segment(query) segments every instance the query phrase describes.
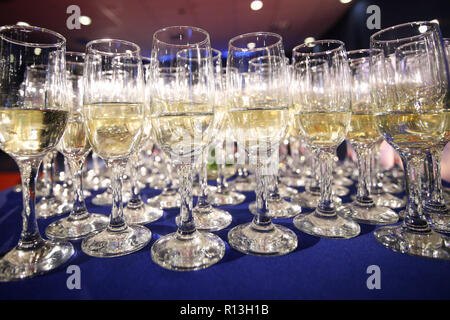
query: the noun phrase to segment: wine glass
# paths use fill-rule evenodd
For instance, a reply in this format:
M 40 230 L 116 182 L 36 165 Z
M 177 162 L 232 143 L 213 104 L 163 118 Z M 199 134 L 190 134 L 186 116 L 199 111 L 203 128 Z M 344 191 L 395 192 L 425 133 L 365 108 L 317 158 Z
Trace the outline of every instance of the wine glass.
M 44 168 L 43 167 L 44 173 L 47 173 L 48 180 L 47 181 L 49 185 L 46 187 L 49 192 L 37 201 L 36 208 L 37 218 L 48 218 L 61 215 L 71 210 L 60 198 L 55 195 L 54 191 L 56 174 L 55 163 L 57 152 L 56 150 L 52 150 L 43 158 Z M 46 65 L 39 65 L 35 64 L 28 67 L 27 72 L 26 83 L 24 84 L 28 90 L 28 99 L 34 99 L 39 101 L 42 94 L 46 89 L 48 72 Z
M 150 110 L 150 97 L 151 91 L 148 82 L 150 78 L 150 69 L 151 59 L 143 57 L 140 57 L 143 65 L 144 81 L 146 85 L 144 103 L 144 123 L 142 131 L 142 136 L 139 144 L 136 149 L 130 157 L 130 171 L 131 193 L 131 198 L 127 203 L 123 212 L 125 220 L 130 224 L 147 224 L 155 221 L 159 219 L 163 216 L 163 210 L 157 206 L 153 206 L 145 203 L 141 198 L 139 185 L 138 174 L 140 165 L 139 160 L 139 156 L 141 151 L 147 143 L 150 138 L 151 129 Z
M 276 256 L 286 254 L 294 250 L 297 246 L 297 238 L 294 232 L 283 226 L 272 223 L 268 205 L 268 184 L 277 172 L 279 165 L 278 158 L 274 162 L 272 156 L 278 152 L 280 143 L 286 132 L 289 119 L 289 96 L 284 51 L 281 35 L 265 32 L 257 32 L 245 34 L 232 38 L 229 42 L 227 63 L 228 115 L 229 126 L 239 147 L 243 147 L 249 156 L 249 163 L 255 167 L 256 181 L 256 213 L 251 222 L 239 225 L 230 230 L 228 234 L 229 244 L 235 249 L 246 254 L 266 256 Z
M 207 155 L 210 149 L 207 147 L 203 152 L 201 159 L 199 176 L 201 193 L 193 210 L 193 216 L 197 230 L 216 231 L 226 228 L 232 222 L 232 217 L 229 212 L 221 209 L 215 208 L 211 205 L 210 198 L 212 195 L 214 197 L 215 192 L 208 192 L 207 175 Z M 221 128 L 224 121 L 223 118 L 223 104 L 226 92 L 222 74 L 222 67 L 221 52 L 216 49 L 211 49 L 212 54 L 211 58 L 213 66 L 214 83 L 216 88 L 215 93 L 217 95 L 215 99 L 215 121 L 221 122 L 213 127 L 215 133 L 216 140 L 212 142 L 218 145 L 215 150 L 220 151 L 215 153 L 216 161 L 218 169 L 218 182 L 223 180 L 225 161 L 221 157 L 221 152 L 220 144 L 224 144 L 224 134 L 227 132 Z M 180 60 L 181 64 L 186 61 Z M 178 221 L 181 216 L 178 216 Z
M 374 233 L 376 240 L 388 248 L 398 252 L 430 258 L 450 259 L 450 255 L 445 239 L 439 234 L 433 231 L 423 212 L 420 188 L 422 187 L 421 178 L 421 171 L 427 151 L 439 145 L 445 133 L 444 127 L 445 123 L 444 103 L 448 93 L 448 69 L 445 59 L 439 26 L 431 22 L 411 22 L 384 29 L 372 35 L 370 39 L 371 49 L 381 49 L 385 57 L 383 68 L 372 69 L 376 87 L 375 99 L 378 107 L 375 116 L 378 127 L 387 142 L 399 152 L 406 170 L 406 186 L 408 197 L 405 219 L 401 225 L 378 228 Z
M 109 224 L 106 229 L 99 233 L 89 236 L 82 241 L 82 250 L 89 255 L 99 257 L 111 257 L 125 255 L 139 250 L 146 246 L 151 238 L 151 231 L 141 225 L 128 225 L 123 216 L 122 187 L 124 172 L 128 159 L 135 151 L 139 144 L 143 133 L 144 117 L 144 89 L 142 65 L 139 47 L 135 44 L 124 40 L 108 39 L 100 39 L 89 42 L 86 47 L 86 55 L 84 75 L 84 88 L 83 113 L 89 141 L 93 149 L 106 163 L 112 174 L 112 183 L 113 201 Z
M 434 230 L 445 233 L 450 233 L 450 212 L 448 205 L 444 199 L 442 191 L 441 168 L 441 156 L 444 148 L 450 139 L 450 118 L 447 105 L 444 111 L 445 122 L 444 129 L 445 134 L 439 144 L 430 149 L 426 164 L 429 173 L 428 177 L 429 181 L 428 183 L 430 188 L 428 196 L 424 203 L 424 213 L 429 216 Z M 447 63 L 450 59 L 450 39 L 444 39 L 444 47 L 447 59 Z
M 382 65 L 384 57 L 381 51 L 373 49 L 371 56 L 371 51 L 367 49 L 348 51 L 347 55 L 351 72 L 352 112 L 350 126 L 348 131 L 347 138 L 356 152 L 358 160 L 358 170 L 359 174 L 356 199 L 351 203 L 345 206 L 340 212 L 360 223 L 379 225 L 392 224 L 398 221 L 398 216 L 394 211 L 387 207 L 376 205 L 372 199 L 370 193 L 370 171 L 371 155 L 374 146 L 380 138 L 374 115 L 375 108 L 373 104 L 371 95 L 373 88 L 371 81 L 371 61 L 373 69 Z
M 345 139 L 350 124 L 351 112 L 350 72 L 344 43 L 337 40 L 322 40 L 300 45 L 295 48 L 296 58 L 295 70 L 300 84 L 294 98 L 297 102 L 297 119 L 303 136 L 315 153 L 318 161 L 320 176 L 320 188 L 321 194 L 319 203 L 315 211 L 309 214 L 294 217 L 294 225 L 300 230 L 311 235 L 339 239 L 345 239 L 357 236 L 360 232 L 360 226 L 352 220 L 338 215 L 332 200 L 332 172 L 336 149 Z
M 285 200 L 280 194 L 279 187 L 279 170 L 277 169 L 274 174 L 268 182 L 267 189 L 268 193 L 267 204 L 269 211 L 269 215 L 273 218 L 290 218 L 295 216 L 301 212 L 301 207 L 298 203 Z M 287 133 L 293 119 L 292 114 L 293 107 L 292 106 L 292 96 L 289 84 L 291 83 L 291 72 L 290 65 L 286 64 L 288 60 L 284 59 L 285 66 L 287 70 L 285 74 L 286 78 L 285 80 L 288 85 L 288 95 L 289 115 L 287 128 L 283 137 L 280 141 L 283 141 Z M 270 63 L 264 64 L 260 60 L 256 59 L 257 60 L 250 60 L 249 67 L 252 70 L 259 70 L 264 73 L 269 71 L 273 67 Z M 269 162 L 275 163 L 279 163 L 279 150 L 277 150 L 272 155 L 273 159 Z M 256 215 L 256 202 L 249 203 L 249 211 Z M 257 65 L 253 65 L 256 61 Z
M 82 179 L 82 171 L 87 155 L 91 149 L 84 124 L 82 112 L 83 104 L 83 74 L 85 57 L 83 53 L 73 52 L 66 52 L 66 60 L 67 104 L 69 111 L 69 116 L 68 123 L 60 143 L 59 148 L 68 161 L 73 177 L 75 196 L 74 202 L 69 216 L 55 221 L 46 228 L 46 234 L 49 239 L 77 240 L 105 229 L 108 223 L 107 217 L 100 214 L 92 214 L 88 212 L 84 199 Z
M 153 261 L 162 267 L 173 270 L 188 271 L 202 269 L 210 266 L 221 260 L 225 251 L 224 241 L 212 233 L 198 231 L 194 223 L 192 190 L 193 186 L 193 166 L 212 139 L 211 134 L 214 124 L 214 108 L 215 88 L 210 41 L 208 33 L 200 28 L 185 26 L 174 26 L 158 30 L 153 37 L 152 57 L 154 60 L 152 64 L 153 81 L 157 83 L 152 97 L 151 108 L 151 116 L 153 136 L 163 151 L 169 156 L 176 167 L 181 180 L 179 188 L 181 199 L 180 218 L 177 231 L 159 238 L 153 245 L 151 249 L 151 254 Z
M 48 29 L 15 25 L 0 27 L 0 54 L 2 62 L 0 66 L 0 100 L 0 147 L 17 162 L 21 175 L 23 202 L 22 221 L 22 231 L 17 245 L 0 259 L 0 281 L 11 281 L 25 278 L 50 271 L 65 263 L 74 254 L 74 248 L 70 243 L 45 240 L 40 235 L 36 219 L 35 200 L 35 186 L 40 164 L 44 156 L 56 147 L 65 129 L 69 114 L 65 101 L 66 86 L 65 77 L 65 51 L 66 41 L 63 36 Z M 39 90 L 28 90 L 28 78 L 36 67 L 45 69 L 45 76 L 38 78 L 42 81 Z

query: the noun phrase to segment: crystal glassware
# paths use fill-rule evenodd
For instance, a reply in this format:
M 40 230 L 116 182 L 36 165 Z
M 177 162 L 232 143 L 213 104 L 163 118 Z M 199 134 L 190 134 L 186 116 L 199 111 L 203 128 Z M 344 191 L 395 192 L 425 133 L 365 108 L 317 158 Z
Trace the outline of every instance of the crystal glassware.
M 344 43 L 337 40 L 322 40 L 300 45 L 294 48 L 293 56 L 295 63 L 296 85 L 297 89 L 294 99 L 296 106 L 296 119 L 302 135 L 307 143 L 316 154 L 320 170 L 320 187 L 321 195 L 319 203 L 314 212 L 306 215 L 299 215 L 294 218 L 294 224 L 299 230 L 312 235 L 331 238 L 344 239 L 355 237 L 360 233 L 360 226 L 352 220 L 338 216 L 332 198 L 332 173 L 336 149 L 345 139 L 350 124 L 351 112 L 350 72 Z
M 227 70 L 228 108 L 227 113 L 230 130 L 238 144 L 238 148 L 243 148 L 248 155 L 250 165 L 254 166 L 256 179 L 256 213 L 251 222 L 239 225 L 230 230 L 228 234 L 228 242 L 234 249 L 247 254 L 266 256 L 277 256 L 286 254 L 296 249 L 298 241 L 297 237 L 293 231 L 283 226 L 273 223 L 270 216 L 268 189 L 269 181 L 276 175 L 279 168 L 279 162 L 277 156 L 279 149 L 279 144 L 285 135 L 289 118 L 289 108 L 288 73 L 286 64 L 282 39 L 280 35 L 274 33 L 258 32 L 237 36 L 229 41 L 227 64 Z
M 352 203 L 344 205 L 344 209 L 339 210 L 359 223 L 378 225 L 383 225 L 392 224 L 398 221 L 398 216 L 394 211 L 387 207 L 376 205 L 370 195 L 370 169 L 371 155 L 374 146 L 380 138 L 374 115 L 375 109 L 372 98 L 372 91 L 374 87 L 371 80 L 371 64 L 374 69 L 378 65 L 382 64 L 384 58 L 381 51 L 364 49 L 362 50 L 348 51 L 347 55 L 351 72 L 352 112 L 350 126 L 348 131 L 347 138 L 356 152 L 358 160 L 358 169 L 359 175 L 356 198 Z
M 181 198 L 180 216 L 177 231 L 166 235 L 160 238 L 152 245 L 151 252 L 152 260 L 160 266 L 171 270 L 188 271 L 202 269 L 210 266 L 221 260 L 225 252 L 225 244 L 219 237 L 211 233 L 198 231 L 195 225 L 193 214 L 193 166 L 210 142 L 212 138 L 211 134 L 214 128 L 215 88 L 210 41 L 208 33 L 200 28 L 185 26 L 174 26 L 159 30 L 153 35 L 152 54 L 153 61 L 151 66 L 154 85 L 151 106 L 152 136 L 176 167 L 180 178 L 179 190 Z
M 67 104 L 69 111 L 69 117 L 67 125 L 60 143 L 59 148 L 69 163 L 70 170 L 73 176 L 73 181 L 75 194 L 71 212 L 69 216 L 52 222 L 46 229 L 46 234 L 49 239 L 77 240 L 105 229 L 108 223 L 107 217 L 100 214 L 93 214 L 88 212 L 84 199 L 82 180 L 82 171 L 87 155 L 90 151 L 89 141 L 87 136 L 82 113 L 83 99 L 83 84 L 84 54 L 75 52 L 66 52 L 66 60 Z
M 36 219 L 36 209 L 35 186 L 40 164 L 45 155 L 54 150 L 65 130 L 69 115 L 65 104 L 66 94 L 65 69 L 65 51 L 66 41 L 64 37 L 57 33 L 47 29 L 29 26 L 16 26 L 4 26 L 0 28 L 0 55 L 2 63 L 0 67 L 0 100 L 0 148 L 16 160 L 21 174 L 23 202 L 22 219 L 22 231 L 17 245 L 0 259 L 0 281 L 10 281 L 26 278 L 52 270 L 68 261 L 74 252 L 73 246 L 68 242 L 44 240 L 40 235 Z M 34 76 L 35 69 L 39 69 L 41 75 L 37 80 Z M 33 90 L 38 83 L 40 90 Z
M 112 174 L 112 186 L 113 200 L 109 223 L 106 229 L 98 233 L 85 238 L 82 242 L 82 250 L 89 255 L 99 257 L 112 257 L 124 255 L 140 250 L 147 245 L 151 238 L 151 231 L 144 226 L 127 224 L 123 216 L 122 185 L 127 160 L 137 148 L 142 136 L 145 117 L 143 72 L 140 52 L 140 48 L 135 44 L 127 41 L 110 39 L 100 39 L 89 42 L 86 47 L 86 55 L 84 77 L 84 87 L 83 114 L 90 144 L 95 152 L 105 161 Z
M 426 152 L 440 143 L 444 134 L 445 117 L 444 106 L 448 93 L 448 69 L 442 44 L 442 40 L 438 24 L 431 22 L 411 22 L 384 29 L 371 36 L 370 41 L 371 49 L 381 49 L 384 55 L 384 64 L 382 68 L 375 68 L 371 71 L 375 79 L 377 108 L 375 116 L 377 124 L 386 141 L 399 152 L 406 172 L 406 187 L 408 198 L 405 219 L 401 225 L 378 228 L 373 235 L 383 245 L 392 250 L 406 254 L 439 259 L 450 259 L 450 255 L 445 238 L 433 231 L 423 212 L 421 193 L 421 171 Z

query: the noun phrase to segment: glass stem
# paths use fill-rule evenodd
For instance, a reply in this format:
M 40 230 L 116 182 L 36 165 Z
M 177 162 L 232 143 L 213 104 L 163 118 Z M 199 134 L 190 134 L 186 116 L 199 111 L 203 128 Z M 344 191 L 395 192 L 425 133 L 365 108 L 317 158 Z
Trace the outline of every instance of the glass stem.
M 72 210 L 70 214 L 71 218 L 78 218 L 88 213 L 85 202 L 83 191 L 82 177 L 83 175 L 83 165 L 85 161 L 85 156 L 81 159 L 73 158 L 67 158 L 69 167 L 73 177 L 73 185 L 75 192 L 74 202 Z
M 40 164 L 42 159 L 32 159 L 20 161 L 17 161 L 21 174 L 22 190 L 23 201 L 22 220 L 22 230 L 17 248 L 21 250 L 25 250 L 34 248 L 38 245 L 43 242 L 40 234 L 38 228 L 35 209 L 36 199 L 36 183 Z
M 423 165 L 423 160 L 416 156 L 412 156 L 407 159 L 405 159 L 404 164 L 406 164 L 407 182 L 409 194 L 408 195 L 408 202 L 406 210 L 406 216 L 404 222 L 404 226 L 413 231 L 418 232 L 429 232 L 430 228 L 423 214 L 423 210 L 422 205 L 420 188 L 421 190 L 421 169 Z
M 332 204 L 332 173 L 334 157 L 334 153 L 331 151 L 320 150 L 318 158 L 319 159 L 320 177 L 320 189 L 321 195 L 318 207 L 316 211 L 318 213 L 321 215 L 330 216 L 335 216 L 336 212 Z
M 51 155 L 50 158 L 49 166 L 50 170 L 50 175 L 49 194 L 48 198 L 54 197 L 54 186 L 56 174 L 56 153 L 51 151 L 50 154 Z
M 199 195 L 197 206 L 205 208 L 210 206 L 208 199 L 208 193 L 207 172 L 207 153 L 208 151 L 206 147 L 205 149 L 202 153 L 201 166 L 199 178 L 199 180 L 201 192 L 200 197 Z
M 431 160 L 432 170 L 432 185 L 431 194 L 430 198 L 432 202 L 438 203 L 440 204 L 444 202 L 442 191 L 441 170 L 441 158 L 443 150 L 442 148 L 433 148 L 431 151 L 431 156 L 432 162 Z
M 307 180 L 307 183 L 305 187 L 306 191 L 315 194 L 319 194 L 320 192 L 320 181 L 319 176 L 317 173 L 318 170 L 317 165 L 316 157 L 318 157 L 318 153 L 316 152 L 312 152 L 310 156 L 311 174 L 310 176 L 311 178 Z
M 126 162 L 121 160 L 117 161 L 112 161 L 107 163 L 108 167 L 110 167 L 112 171 L 112 181 L 111 185 L 113 196 L 113 203 L 112 210 L 108 227 L 109 231 L 120 231 L 124 230 L 127 226 L 123 217 L 123 207 L 122 192 L 123 178 L 126 165 Z
M 269 214 L 269 209 L 267 205 L 268 195 L 268 185 L 270 181 L 270 175 L 264 174 L 268 172 L 262 164 L 257 164 L 255 172 L 256 180 L 256 189 L 255 187 L 257 213 L 253 219 L 254 224 L 262 227 L 267 226 L 271 224 L 271 219 L 268 214 Z
M 177 231 L 179 235 L 184 236 L 189 235 L 195 232 L 196 230 L 194 222 L 192 209 L 193 207 L 193 196 L 192 192 L 193 186 L 193 175 L 194 177 L 193 169 L 191 164 L 181 164 L 176 167 L 181 180 L 179 189 L 181 198 L 180 217 L 180 223 Z
M 136 152 L 131 155 L 130 160 L 130 179 L 132 190 L 132 197 L 129 201 L 127 205 L 130 206 L 130 204 L 133 205 L 139 204 L 141 203 L 140 190 L 138 184 L 138 178 L 137 176 L 139 168 L 139 161 L 138 156 L 139 154 L 140 153 Z
M 370 186 L 371 174 L 370 170 L 371 156 L 371 149 L 361 148 L 356 150 L 358 159 L 358 171 L 359 173 L 356 198 L 357 202 L 365 206 L 373 206 L 374 204 L 373 200 L 370 197 Z

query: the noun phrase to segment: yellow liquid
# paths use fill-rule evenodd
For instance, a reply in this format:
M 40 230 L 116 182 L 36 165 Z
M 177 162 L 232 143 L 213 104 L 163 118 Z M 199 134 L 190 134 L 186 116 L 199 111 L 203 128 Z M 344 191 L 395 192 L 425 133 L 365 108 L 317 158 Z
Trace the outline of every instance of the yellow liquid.
M 352 145 L 356 147 L 363 147 L 376 143 L 381 136 L 379 132 L 376 123 L 374 114 L 357 114 L 352 113 L 351 117 L 350 126 L 348 132 L 347 137 Z
M 379 114 L 375 116 L 378 127 L 380 131 L 388 142 L 400 148 L 415 149 L 427 149 L 436 144 L 443 138 L 444 132 L 444 118 L 442 112 L 413 113 L 407 112 L 398 112 L 392 111 L 385 114 Z
M 84 105 L 84 113 L 89 141 L 94 151 L 105 160 L 110 160 L 126 158 L 137 148 L 141 140 L 144 117 L 142 104 L 134 103 L 99 103 L 95 104 Z
M 2 108 L 0 111 L 0 147 L 7 153 L 19 159 L 42 156 L 56 147 L 66 127 L 68 116 L 68 112 L 63 110 L 41 109 L 26 109 Z
M 87 136 L 83 119 L 81 114 L 72 114 L 68 122 L 61 141 L 61 151 L 65 156 L 80 157 L 85 156 L 90 150 L 90 146 L 89 141 Z
M 231 110 L 228 114 L 228 118 L 230 129 L 238 141 L 244 142 L 246 146 L 256 146 L 261 142 L 274 145 L 280 142 L 285 135 L 289 121 L 289 111 L 288 107 L 270 106 L 261 106 L 263 107 L 245 108 L 240 109 L 236 108 Z
M 336 147 L 343 142 L 346 136 L 350 122 L 351 116 L 351 112 L 306 112 L 295 115 L 296 127 L 300 129 L 301 135 L 305 138 L 306 142 L 313 147 L 324 148 Z
M 185 157 L 197 155 L 204 149 L 209 142 L 209 130 L 211 129 L 214 119 L 213 106 L 206 104 L 195 104 L 177 103 L 168 105 L 163 102 L 153 105 L 153 113 L 151 117 L 151 123 L 153 135 L 155 139 L 162 149 L 169 154 L 173 153 L 181 157 Z

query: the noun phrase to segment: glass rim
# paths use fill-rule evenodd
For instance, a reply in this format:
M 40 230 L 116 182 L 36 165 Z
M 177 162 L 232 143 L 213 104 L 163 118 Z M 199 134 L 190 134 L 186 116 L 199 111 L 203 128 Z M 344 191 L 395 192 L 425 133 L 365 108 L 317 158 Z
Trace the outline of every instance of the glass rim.
M 216 59 L 221 59 L 222 55 L 222 52 L 220 50 L 213 48 L 211 48 L 211 57 L 213 61 Z M 213 54 L 216 53 L 216 55 Z
M 357 63 L 364 62 L 367 60 L 371 61 L 372 57 L 377 56 L 382 57 L 383 53 L 381 49 L 375 48 L 371 48 L 373 49 L 359 49 L 347 51 L 347 58 L 349 63 Z M 361 54 L 361 57 L 356 57 L 352 58 L 351 56 L 356 55 L 358 55 Z M 373 53 L 376 52 L 375 54 Z
M 29 47 L 50 48 L 61 48 L 65 45 L 67 41 L 65 37 L 59 33 L 55 31 L 46 28 L 34 26 L 10 25 L 0 26 L 0 38 L 4 40 L 15 44 Z M 55 37 L 58 41 L 51 43 L 40 43 L 28 42 L 15 39 L 8 37 L 3 34 L 3 31 L 10 30 L 14 29 L 21 30 L 25 30 L 42 33 L 49 34 Z
M 318 40 L 306 43 L 301 44 L 296 46 L 292 49 L 292 56 L 301 56 L 310 57 L 328 55 L 332 53 L 337 52 L 343 50 L 345 50 L 345 44 L 343 41 L 334 39 L 326 39 L 324 40 Z M 326 44 L 327 43 L 331 43 L 339 45 L 335 48 L 328 50 L 324 50 L 316 52 L 296 52 L 297 49 L 304 48 L 311 48 L 315 46 L 316 45 L 322 44 Z
M 79 65 L 84 65 L 84 61 L 86 56 L 85 53 L 72 51 L 66 51 L 65 55 L 66 59 L 65 60 L 66 64 Z M 83 60 L 83 62 L 79 61 L 70 61 L 66 58 L 69 56 L 77 57 L 81 57 Z
M 136 55 L 140 57 L 140 53 L 141 49 L 140 49 L 139 45 L 136 44 L 132 42 L 126 40 L 109 38 L 101 38 L 103 39 L 99 39 L 93 40 L 91 41 L 86 44 L 86 55 L 94 53 L 95 54 L 97 54 L 109 56 L 132 56 Z M 118 53 L 110 52 L 97 49 L 93 48 L 93 45 L 100 44 L 102 43 L 119 43 L 127 45 L 135 49 L 133 50 L 129 50 L 132 52 L 126 53 L 128 52 Z
M 412 25 L 421 26 L 419 25 L 432 26 L 434 29 L 439 24 L 429 21 L 412 21 L 414 22 L 409 22 L 395 25 L 390 27 L 385 28 L 376 32 L 370 36 L 369 40 L 371 44 L 372 42 L 382 44 L 400 42 L 410 42 L 419 37 L 421 37 L 431 33 L 431 31 L 427 30 L 422 33 L 412 36 L 386 40 L 376 39 L 378 37 L 390 31 L 397 30 L 409 26 L 414 26 Z
M 282 45 L 282 36 L 276 33 L 270 32 L 249 32 L 251 33 L 247 33 L 236 36 L 230 39 L 228 43 L 229 49 L 232 48 L 236 50 L 248 52 L 255 52 L 268 49 Z M 233 41 L 234 42 L 241 39 L 252 36 L 257 36 L 260 35 L 268 35 L 273 36 L 273 37 L 278 39 L 276 42 L 270 45 L 262 47 L 249 49 L 251 48 L 243 48 L 233 45 Z
M 181 26 L 170 26 L 159 29 L 153 34 L 153 42 L 157 41 L 156 42 L 164 44 L 168 46 L 171 46 L 181 48 L 197 47 L 209 43 L 210 39 L 209 33 L 205 30 L 201 28 L 197 27 L 188 26 L 184 25 L 179 25 Z M 195 30 L 195 31 L 205 35 L 205 39 L 199 42 L 188 44 L 180 45 L 182 44 L 174 44 L 161 40 L 157 38 L 157 35 L 163 32 L 170 30 L 174 30 L 175 29 L 190 29 Z

